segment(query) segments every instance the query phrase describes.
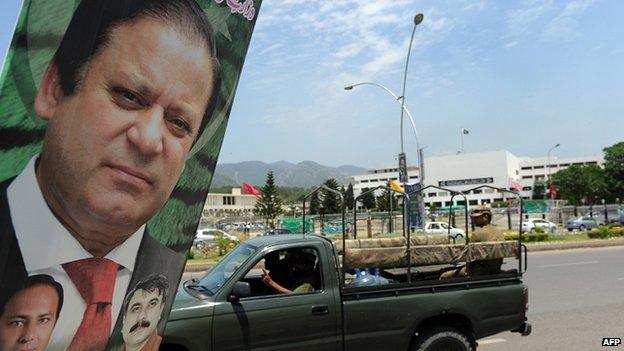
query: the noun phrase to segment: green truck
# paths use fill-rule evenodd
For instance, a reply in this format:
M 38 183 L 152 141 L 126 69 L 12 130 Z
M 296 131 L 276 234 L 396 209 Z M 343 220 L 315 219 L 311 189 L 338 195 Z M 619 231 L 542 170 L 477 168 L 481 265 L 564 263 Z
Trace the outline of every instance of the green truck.
M 445 244 L 408 247 L 415 255 L 408 260 L 409 267 L 390 268 L 388 256 L 380 256 L 380 267 L 369 267 L 371 274 L 354 277 L 353 265 L 358 264 L 356 251 L 399 252 L 401 248 L 366 249 L 359 246 L 372 244 L 364 240 L 357 240 L 358 248 L 344 241 L 336 245 L 324 236 L 293 234 L 286 235 L 257 237 L 242 243 L 227 255 L 200 280 L 190 280 L 181 285 L 163 335 L 161 350 L 440 350 L 476 350 L 478 339 L 506 331 L 528 335 L 532 329 L 526 318 L 528 306 L 528 287 L 522 283 L 522 244 L 516 241 L 512 243 L 519 265 L 518 269 L 502 270 L 496 274 L 441 280 L 439 275 L 458 266 L 457 258 L 467 261 L 483 248 L 457 244 Z M 266 283 L 265 274 L 270 274 L 277 282 L 280 264 L 294 266 L 288 259 L 295 252 L 304 252 L 315 259 L 308 274 L 313 289 L 303 293 L 278 293 Z M 422 264 L 420 257 L 442 257 L 441 251 L 455 256 L 452 264 Z M 367 287 L 355 284 L 363 278 L 369 279 Z M 342 255 L 347 246 L 347 261 Z M 526 268 L 526 250 L 523 262 Z M 392 267 L 401 265 L 391 262 Z M 372 273 L 377 268 L 379 275 Z

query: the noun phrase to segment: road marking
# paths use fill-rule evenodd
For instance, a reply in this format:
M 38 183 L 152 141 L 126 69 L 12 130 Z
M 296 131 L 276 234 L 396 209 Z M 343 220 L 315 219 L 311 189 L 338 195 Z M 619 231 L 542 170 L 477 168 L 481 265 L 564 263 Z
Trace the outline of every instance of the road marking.
M 495 338 L 493 339 L 489 339 L 483 340 L 478 342 L 479 346 L 499 343 L 506 342 L 506 340 L 501 338 Z
M 564 263 L 560 264 L 543 265 L 535 266 L 538 268 L 542 268 L 559 267 L 572 266 L 579 265 L 596 264 L 600 262 L 598 261 L 585 261 L 583 262 Z

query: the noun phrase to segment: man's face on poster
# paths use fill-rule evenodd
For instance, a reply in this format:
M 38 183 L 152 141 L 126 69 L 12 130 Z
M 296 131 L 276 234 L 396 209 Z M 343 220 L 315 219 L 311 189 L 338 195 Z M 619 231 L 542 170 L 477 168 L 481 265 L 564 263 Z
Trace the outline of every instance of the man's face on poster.
M 38 171 L 38 179 L 44 194 L 48 193 L 69 216 L 70 220 L 87 230 L 129 235 L 147 221 L 167 200 L 184 168 L 187 156 L 196 137 L 211 93 L 212 65 L 209 50 L 201 39 L 194 39 L 174 26 L 146 17 L 113 27 L 105 43 L 84 67 L 74 95 L 64 96 L 60 88 L 55 66 L 49 67 L 37 97 L 35 108 L 39 116 L 49 121 Z
M 59 297 L 56 289 L 48 285 L 40 285 L 32 286 L 16 293 L 7 303 L 4 311 L 0 319 L 0 350 L 4 351 L 45 350 L 57 319 L 57 309 L 59 301 Z
M 156 288 L 152 291 L 148 291 L 140 289 L 136 290 L 129 302 L 123 319 L 122 334 L 124 343 L 132 348 L 136 348 L 146 342 L 150 335 L 155 331 L 163 310 L 162 291 Z

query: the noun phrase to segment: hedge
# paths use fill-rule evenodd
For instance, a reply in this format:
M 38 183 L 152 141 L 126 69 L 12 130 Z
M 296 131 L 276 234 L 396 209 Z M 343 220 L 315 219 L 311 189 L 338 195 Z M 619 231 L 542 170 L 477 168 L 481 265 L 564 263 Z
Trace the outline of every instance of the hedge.
M 598 231 L 592 231 L 588 233 L 588 237 L 594 239 L 604 239 L 612 237 L 624 237 L 624 227 L 618 226 L 608 226 L 610 227 L 601 226 Z

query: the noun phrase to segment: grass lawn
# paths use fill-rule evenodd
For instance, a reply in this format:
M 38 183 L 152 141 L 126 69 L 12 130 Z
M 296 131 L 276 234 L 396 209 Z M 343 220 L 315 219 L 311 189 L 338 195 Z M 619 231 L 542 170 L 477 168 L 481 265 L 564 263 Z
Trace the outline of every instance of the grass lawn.
M 552 242 L 562 242 L 579 241 L 590 240 L 586 232 L 567 233 L 563 234 L 550 235 L 547 241 Z

